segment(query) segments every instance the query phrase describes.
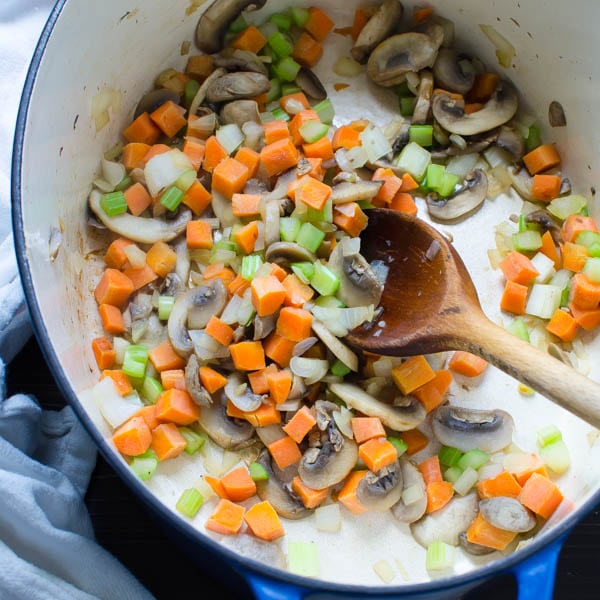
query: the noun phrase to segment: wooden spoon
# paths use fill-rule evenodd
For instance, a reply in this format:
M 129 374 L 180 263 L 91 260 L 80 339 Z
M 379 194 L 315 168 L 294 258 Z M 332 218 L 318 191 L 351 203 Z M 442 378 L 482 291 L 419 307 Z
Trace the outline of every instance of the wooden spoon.
M 463 350 L 476 354 L 596 427 L 600 429 L 600 385 L 556 359 L 514 336 L 488 319 L 482 311 L 474 285 L 466 268 L 457 252 L 444 236 L 420 219 L 387 209 L 369 210 L 369 224 L 361 235 L 363 254 L 368 261 L 379 259 L 388 265 L 389 271 L 381 301 L 383 312 L 376 322 L 385 321 L 385 326 L 359 327 L 350 332 L 346 339 L 351 345 L 373 353 L 396 356 L 406 356 L 452 350 Z

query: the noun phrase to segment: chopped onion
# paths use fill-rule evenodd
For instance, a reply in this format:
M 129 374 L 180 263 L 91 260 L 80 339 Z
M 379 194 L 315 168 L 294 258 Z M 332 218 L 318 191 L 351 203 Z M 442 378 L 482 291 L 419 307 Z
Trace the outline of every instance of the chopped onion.
M 497 463 L 492 463 L 485 465 L 479 469 L 478 476 L 479 482 L 487 479 L 491 479 L 495 477 L 500 474 L 503 470 L 502 464 Z
M 373 374 L 377 377 L 391 377 L 392 370 L 394 365 L 389 357 L 383 356 L 377 360 L 372 363 Z
M 217 124 L 217 119 L 215 114 L 212 112 L 206 115 L 198 116 L 190 115 L 188 122 L 187 134 L 205 140 L 213 134 Z
M 570 215 L 579 213 L 583 208 L 587 206 L 587 199 L 580 195 L 571 195 L 557 198 L 551 201 L 547 208 L 552 214 L 562 220 L 566 219 Z
M 382 389 L 387 385 L 389 381 L 387 377 L 372 377 L 365 381 L 365 391 L 370 395 L 376 397 L 380 394 Z
M 118 365 L 122 365 L 124 359 L 124 355 L 125 351 L 130 344 L 127 340 L 121 337 L 113 337 L 113 347 L 116 353 L 115 362 Z
M 470 491 L 477 482 L 479 478 L 478 472 L 468 465 L 466 468 L 453 485 L 454 489 L 459 495 L 464 496 Z
M 373 564 L 373 569 L 375 572 L 384 583 L 389 583 L 393 580 L 395 576 L 395 572 L 389 562 L 383 559 Z
M 351 420 L 353 416 L 353 412 L 346 407 L 342 406 L 339 411 L 333 411 L 333 418 L 340 432 L 348 438 L 351 439 L 353 438 L 353 432 L 351 424 Z
M 360 134 L 361 141 L 369 162 L 374 162 L 386 155 L 393 152 L 392 146 L 385 136 L 380 128 L 374 125 L 370 124 Z
M 560 306 L 561 295 L 562 289 L 552 285 L 544 284 L 534 284 L 528 297 L 525 310 L 526 314 L 539 317 L 545 319 L 550 319 L 554 313 Z
M 555 273 L 550 281 L 550 284 L 554 285 L 563 289 L 566 287 L 571 280 L 573 273 L 566 269 L 560 269 Z
M 247 325 L 252 319 L 255 312 L 251 297 L 251 291 L 249 287 L 244 293 L 242 297 L 242 301 L 238 309 L 237 316 L 237 322 L 241 325 Z
M 259 124 L 251 121 L 247 121 L 242 126 L 242 131 L 245 136 L 245 145 L 258 152 L 261 148 L 264 135 L 264 128 Z
M 315 518 L 316 530 L 324 532 L 338 532 L 341 528 L 341 511 L 338 503 L 334 503 L 323 506 L 320 506 L 315 509 Z
M 449 141 L 456 147 L 462 150 L 466 149 L 467 145 L 467 143 L 465 139 L 461 136 L 457 134 L 452 134 L 450 135 L 449 136 Z
M 305 109 L 304 105 L 299 101 L 294 98 L 288 98 L 285 102 L 285 104 L 282 108 L 289 114 L 293 115 L 297 114 Z
M 344 172 L 351 172 L 355 169 L 347 156 L 347 150 L 343 148 L 339 148 L 335 153 L 335 159 L 339 168 Z
M 483 151 L 483 156 L 489 165 L 493 168 L 498 166 L 502 166 L 506 167 L 514 161 L 511 156 L 507 151 L 500 147 L 492 145 Z
M 229 349 L 218 342 L 203 330 L 190 330 L 188 333 L 194 345 L 194 350 L 199 359 L 204 360 L 210 360 L 218 358 L 225 358 L 229 356 Z
M 324 323 L 331 333 L 339 337 L 343 337 L 351 330 L 365 322 L 372 320 L 374 315 L 374 306 L 363 307 L 343 308 L 320 307 L 315 305 L 310 310 L 316 318 Z
M 102 415 L 109 425 L 114 429 L 123 423 L 139 410 L 143 406 L 137 392 L 124 397 L 120 395 L 113 381 L 110 377 L 105 377 L 92 388 L 93 397 Z
M 134 269 L 139 269 L 143 268 L 146 264 L 146 253 L 140 248 L 135 244 L 131 244 L 124 247 L 123 251 L 127 257 L 129 262 Z
M 360 64 L 350 57 L 344 56 L 340 56 L 336 61 L 333 66 L 333 71 L 338 75 L 342 77 L 347 77 L 351 78 L 356 76 L 360 74 L 362 69 Z
M 481 24 L 479 26 L 481 30 L 495 47 L 499 64 L 508 69 L 512 64 L 512 60 L 516 53 L 514 46 L 496 30 L 493 26 Z
M 241 130 L 237 124 L 232 123 L 230 124 L 222 125 L 216 132 L 216 138 L 223 147 L 227 154 L 231 154 L 244 142 L 244 136 Z
M 362 146 L 355 146 L 346 152 L 346 157 L 353 169 L 357 169 L 364 166 L 368 160 L 367 154 L 365 150 Z
M 193 168 L 189 160 L 185 154 L 179 150 L 174 149 L 157 155 L 156 155 L 149 160 L 145 166 L 144 173 L 149 192 L 154 197 L 158 196 L 162 190 L 175 182 L 184 172 Z
M 429 262 L 433 261 L 441 249 L 440 243 L 436 240 L 432 240 L 432 241 L 427 250 L 425 254 L 425 259 L 429 261 Z
M 342 239 L 340 243 L 342 251 L 342 255 L 345 257 L 360 253 L 360 243 L 361 241 L 359 237 L 351 237 L 347 236 Z
M 114 190 L 114 186 L 112 185 L 104 179 L 102 178 L 97 178 L 93 180 L 93 185 L 101 191 L 105 193 L 106 193 L 110 192 Z
M 95 128 L 97 132 L 104 128 L 110 119 L 110 112 L 116 114 L 120 111 L 121 105 L 121 94 L 118 89 L 107 88 L 98 92 L 92 99 L 91 113 L 95 123 Z
M 294 412 L 300 409 L 302 402 L 300 398 L 292 399 L 276 405 L 276 409 L 281 412 L 286 412 L 290 411 Z
M 280 231 L 279 227 L 280 215 L 280 204 L 279 200 L 272 199 L 267 201 L 264 206 L 265 240 L 265 246 L 267 247 L 276 242 L 280 241 Z
M 424 495 L 424 491 L 422 486 L 415 484 L 404 489 L 402 493 L 402 501 L 404 505 L 409 506 L 421 500 Z
M 480 155 L 476 153 L 470 153 L 468 154 L 460 155 L 451 157 L 446 166 L 446 172 L 459 176 L 460 178 L 464 178 L 474 167 Z
M 146 318 L 134 321 L 131 326 L 131 337 L 134 344 L 138 344 L 146 334 L 148 330 L 149 324 L 149 320 Z
M 535 283 L 547 283 L 553 277 L 556 272 L 554 265 L 554 261 L 547 257 L 544 253 L 539 252 L 530 260 L 538 272 L 538 276 L 534 280 Z
M 266 425 L 268 426 L 257 427 L 256 430 L 257 434 L 262 443 L 266 446 L 268 446 L 274 442 L 279 440 L 285 437 L 286 435 L 282 429 L 281 425 L 277 424 Z
M 260 252 L 265 250 L 265 226 L 262 221 L 258 221 L 257 226 L 258 234 L 254 246 L 254 252 Z
M 327 374 L 329 368 L 329 364 L 327 360 L 301 357 L 295 356 L 290 361 L 290 368 L 293 374 L 297 375 L 305 379 L 305 383 L 309 385 L 319 381 Z
M 488 186 L 487 198 L 494 199 L 499 195 L 508 191 L 512 184 L 512 179 L 503 165 L 497 165 L 487 172 Z
M 121 163 L 110 161 L 102 158 L 101 164 L 102 178 L 111 185 L 113 189 L 125 178 L 126 174 L 125 166 Z

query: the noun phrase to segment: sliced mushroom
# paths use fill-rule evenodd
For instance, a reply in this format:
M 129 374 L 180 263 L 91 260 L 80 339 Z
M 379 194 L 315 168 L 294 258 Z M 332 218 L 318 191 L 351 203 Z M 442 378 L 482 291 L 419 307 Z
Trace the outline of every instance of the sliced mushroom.
M 523 533 L 529 531 L 535 527 L 537 522 L 532 512 L 530 511 L 517 500 L 511 497 L 497 496 L 480 501 L 479 507 L 482 517 L 489 523 L 494 526 L 504 530 L 519 533 Z
M 320 80 L 314 72 L 305 67 L 301 67 L 296 77 L 295 82 L 302 90 L 306 94 L 315 100 L 319 101 L 324 100 L 327 96 L 326 90 Z
M 512 182 L 512 186 L 519 195 L 525 200 L 532 201 L 533 199 L 531 192 L 533 181 L 533 179 L 525 168 L 518 168 L 513 166 L 507 168 L 507 172 Z
M 367 510 L 377 512 L 384 512 L 399 502 L 403 491 L 403 484 L 402 471 L 399 462 L 396 461 L 390 465 L 381 469 L 375 473 L 369 471 L 361 480 L 357 488 L 357 498 L 362 506 L 364 506 Z
M 441 48 L 438 53 L 437 58 L 433 66 L 433 73 L 437 87 L 453 92 L 461 94 L 465 94 L 472 88 L 475 77 L 474 71 L 465 72 L 461 67 L 461 62 L 465 57 L 456 50 L 448 48 Z
M 192 216 L 191 210 L 181 207 L 175 219 L 170 220 L 163 218 L 155 218 L 137 217 L 129 213 L 125 213 L 115 216 L 108 216 L 101 207 L 100 202 L 102 195 L 98 190 L 93 190 L 89 197 L 89 205 L 92 211 L 107 228 L 116 233 L 133 241 L 148 244 L 152 244 L 160 241 L 165 242 L 171 241 L 184 231 Z
M 303 398 L 306 392 L 306 386 L 302 377 L 293 374 L 292 386 L 288 395 L 288 399 L 291 400 L 299 399 Z
M 206 91 L 213 83 L 215 81 L 225 74 L 226 74 L 226 70 L 222 68 L 217 68 L 204 80 L 193 99 L 190 105 L 189 111 L 189 115 L 197 115 L 200 111 L 204 112 L 204 107 L 202 110 L 201 107 L 206 98 Z M 215 114 L 210 111 L 204 114 L 213 115 Z
M 506 150 L 517 160 L 521 158 L 525 152 L 525 143 L 523 138 L 514 128 L 504 125 L 499 128 L 498 138 L 497 136 L 496 144 L 500 147 Z
M 253 340 L 256 341 L 264 339 L 268 335 L 272 332 L 275 328 L 276 323 L 275 314 L 262 317 L 255 315 L 253 323 L 254 327 L 254 331 Z
M 433 116 L 446 131 L 460 135 L 473 135 L 496 128 L 510 120 L 516 113 L 518 106 L 518 99 L 516 90 L 510 81 L 503 80 L 498 85 L 491 97 L 481 110 L 466 115 L 464 111 L 464 101 L 458 99 L 449 93 L 443 92 L 438 93 L 433 97 L 432 108 Z
M 466 530 L 478 514 L 478 499 L 477 494 L 471 493 L 463 497 L 456 496 L 443 508 L 427 515 L 410 526 L 411 532 L 416 541 L 425 548 L 437 540 L 454 546 L 458 546 L 460 534 Z
M 155 89 L 149 92 L 142 97 L 137 106 L 134 113 L 134 119 L 145 112 L 150 113 L 152 112 L 166 102 L 171 101 L 179 105 L 180 98 L 179 94 L 172 90 L 164 88 L 158 88 L 160 89 Z
M 264 144 L 264 128 L 261 124 L 250 121 L 245 123 L 241 127 L 245 137 L 244 145 L 256 151 L 260 151 Z
M 402 16 L 403 10 L 402 4 L 397 0 L 386 0 L 380 6 L 362 29 L 351 51 L 352 57 L 358 62 L 362 64 L 366 62 L 371 51 L 391 34 L 397 26 Z
M 261 94 L 269 91 L 271 85 L 269 79 L 263 74 L 247 71 L 239 71 L 241 72 L 228 73 L 214 80 L 210 86 L 206 89 L 206 98 L 209 103 L 224 102 L 240 99 L 252 98 Z
M 202 385 L 199 378 L 199 364 L 196 356 L 193 353 L 189 358 L 185 370 L 185 379 L 186 389 L 196 403 L 201 406 L 206 406 L 212 404 L 212 397 Z
M 201 426 L 211 439 L 222 448 L 229 450 L 238 450 L 252 445 L 256 440 L 254 436 L 255 431 L 253 426 L 249 423 L 243 420 L 230 418 L 226 412 L 226 406 L 221 402 L 214 402 L 212 405 L 202 406 L 200 413 L 199 422 Z
M 216 0 L 201 16 L 197 25 L 195 35 L 195 42 L 199 49 L 208 54 L 216 53 L 222 48 L 225 35 L 229 26 L 239 15 L 242 11 L 260 8 L 264 5 L 266 0 Z
M 475 169 L 466 175 L 463 184 L 459 190 L 452 195 L 446 198 L 437 199 L 431 194 L 427 196 L 427 200 L 428 212 L 433 219 L 445 222 L 455 221 L 461 218 L 468 216 L 477 210 L 483 203 L 487 196 L 488 184 L 487 176 L 483 170 L 479 169 Z
M 173 242 L 172 247 L 176 254 L 177 260 L 174 272 L 167 275 L 164 281 L 165 287 L 163 292 L 175 296 L 184 291 L 187 287 L 191 265 L 190 257 L 185 236 L 181 236 Z
M 434 82 L 432 73 L 428 70 L 423 70 L 420 74 L 421 77 L 419 85 L 417 98 L 412 118 L 412 124 L 424 124 L 428 121 L 431 104 L 431 98 L 433 90 Z
M 300 499 L 295 496 L 282 482 L 277 479 L 271 461 L 271 457 L 266 447 L 260 454 L 257 460 L 265 469 L 268 475 L 268 479 L 256 482 L 257 492 L 258 496 L 263 500 L 268 500 L 278 514 L 282 517 L 295 520 L 304 518 L 310 515 L 312 511 L 306 509 Z
M 340 278 L 340 285 L 337 294 L 340 300 L 348 307 L 378 305 L 383 291 L 383 286 L 364 257 L 359 253 L 344 256 L 342 244 L 338 244 L 331 253 L 328 263 L 330 270 Z
M 419 425 L 425 420 L 426 412 L 423 406 L 416 400 L 408 406 L 393 406 L 375 398 L 356 385 L 348 383 L 331 383 L 329 387 L 330 391 L 341 399 L 350 407 L 369 416 L 380 418 L 384 425 L 396 431 L 404 431 L 413 429 Z
M 346 346 L 335 336 L 334 336 L 324 324 L 315 318 L 312 319 L 312 328 L 317 336 L 327 347 L 333 355 L 353 371 L 358 371 L 358 356 Z
M 191 289 L 177 297 L 168 320 L 167 328 L 170 341 L 177 353 L 185 358 L 193 352 L 193 344 L 188 332 L 188 328 L 195 329 L 202 329 L 213 315 L 221 314 L 227 300 L 227 291 L 221 279 L 215 279 L 206 282 L 205 284 Z
M 556 101 L 552 101 L 549 106 L 548 116 L 549 120 L 550 127 L 563 127 L 567 125 L 566 116 L 564 110 L 560 102 Z
M 462 532 L 459 536 L 459 545 L 468 553 L 475 556 L 482 556 L 487 555 L 495 551 L 493 550 L 495 549 L 474 543 L 471 542 L 467 539 L 466 532 Z
M 241 128 L 245 123 L 249 122 L 260 123 L 260 115 L 256 101 L 252 100 L 237 100 L 226 104 L 225 105 L 220 114 L 221 121 L 226 124 L 229 123 L 233 123 L 237 125 Z
M 359 180 L 355 182 L 343 182 L 333 186 L 331 195 L 330 195 L 333 205 L 347 203 L 351 202 L 366 201 L 373 199 L 378 193 L 384 182 L 379 180 L 373 181 Z
M 228 378 L 224 390 L 225 395 L 232 403 L 235 407 L 244 412 L 251 412 L 257 410 L 266 398 L 265 395 L 254 394 L 248 384 L 239 372 L 233 372 Z
M 555 244 L 559 245 L 562 241 L 562 235 L 561 228 L 552 215 L 546 209 L 538 209 L 526 215 L 525 220 L 528 223 L 535 223 L 541 226 L 541 227 L 544 232 L 549 231 Z
M 393 516 L 400 521 L 407 523 L 412 523 L 420 519 L 425 513 L 427 505 L 427 498 L 425 482 L 422 475 L 415 465 L 409 460 L 405 458 L 401 458 L 400 462 L 402 471 L 403 487 L 403 491 L 416 485 L 422 492 L 422 497 L 408 505 L 405 504 L 401 497 L 391 508 Z
M 443 149 L 438 149 L 432 150 L 431 154 L 433 159 L 438 159 L 445 158 L 449 156 L 457 156 L 467 154 L 473 154 L 480 153 L 496 142 L 499 134 L 498 128 L 478 135 L 470 136 L 466 141 L 466 145 L 462 147 L 453 144 Z M 435 124 L 438 122 L 434 122 L 434 133 L 435 131 Z
M 491 453 L 499 451 L 511 443 L 514 426 L 513 418 L 506 412 L 502 410 L 479 410 L 447 405 L 443 405 L 436 409 L 432 414 L 431 425 L 436 438 L 444 445 L 456 448 L 464 452 L 476 448 Z
M 214 65 L 218 67 L 224 68 L 231 72 L 236 71 L 248 71 L 268 75 L 268 70 L 264 62 L 255 54 L 249 51 L 231 48 L 226 48 L 214 57 Z
M 367 65 L 367 74 L 372 81 L 385 87 L 389 87 L 402 83 L 409 72 L 418 72 L 433 65 L 437 56 L 439 45 L 431 36 L 421 33 L 410 32 L 392 36 L 378 45 L 370 55 Z
M 153 310 L 152 298 L 149 294 L 143 293 L 137 293 L 132 299 L 129 304 L 129 311 L 132 321 L 147 319 L 151 314 Z
M 283 266 L 287 266 L 291 263 L 298 262 L 309 262 L 313 263 L 317 260 L 315 255 L 298 244 L 293 242 L 276 242 L 269 245 L 265 255 L 266 261 Z

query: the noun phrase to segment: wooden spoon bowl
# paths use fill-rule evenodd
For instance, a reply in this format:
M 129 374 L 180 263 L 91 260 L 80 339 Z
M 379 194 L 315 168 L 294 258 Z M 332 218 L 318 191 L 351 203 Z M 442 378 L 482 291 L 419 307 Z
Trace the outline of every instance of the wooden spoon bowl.
M 368 261 L 381 260 L 390 268 L 380 304 L 383 310 L 376 322 L 385 322 L 385 326 L 362 326 L 351 331 L 346 339 L 350 345 L 373 353 L 396 356 L 407 356 L 451 350 L 464 350 L 480 356 L 502 370 L 600 429 L 600 385 L 496 325 L 484 315 L 472 280 L 458 253 L 442 234 L 422 220 L 389 209 L 372 209 L 369 213 L 369 224 L 361 235 L 363 254 Z

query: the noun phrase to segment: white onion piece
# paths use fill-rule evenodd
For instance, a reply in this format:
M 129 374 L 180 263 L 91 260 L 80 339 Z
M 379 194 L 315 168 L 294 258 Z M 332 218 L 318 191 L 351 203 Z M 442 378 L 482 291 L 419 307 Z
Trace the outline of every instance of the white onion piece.
M 395 572 L 393 568 L 387 560 L 381 559 L 373 564 L 373 569 L 380 579 L 385 583 L 389 583 L 393 580 L 395 576 Z
M 190 330 L 188 333 L 194 346 L 194 350 L 199 359 L 204 360 L 210 360 L 218 358 L 225 358 L 229 356 L 229 348 L 221 344 L 209 335 L 203 330 Z
M 94 119 L 96 132 L 100 131 L 110 121 L 110 112 L 114 115 L 119 113 L 121 106 L 121 92 L 113 88 L 105 88 L 97 93 L 92 99 L 91 112 L 92 118 Z
M 530 260 L 538 272 L 538 276 L 534 280 L 535 283 L 547 283 L 553 277 L 556 272 L 554 265 L 554 261 L 547 257 L 544 253 L 539 252 Z
M 329 368 L 329 364 L 327 360 L 300 357 L 296 356 L 290 360 L 290 368 L 293 374 L 297 375 L 304 378 L 306 384 L 310 385 L 321 380 L 327 373 Z
M 475 153 L 471 153 L 452 157 L 451 156 L 446 166 L 446 171 L 463 178 L 473 169 L 479 158 L 479 154 Z
M 112 428 L 115 429 L 136 413 L 143 406 L 139 397 L 136 392 L 123 398 L 118 392 L 113 380 L 109 377 L 105 377 L 92 388 L 93 397 L 103 417 Z
M 386 155 L 393 152 L 392 146 L 385 136 L 380 128 L 374 125 L 370 124 L 359 135 L 363 147 L 366 153 L 369 162 L 374 162 Z
M 124 164 L 102 159 L 101 163 L 102 177 L 111 185 L 113 189 L 126 177 L 126 170 Z
M 242 131 L 245 136 L 245 145 L 256 151 L 260 151 L 263 144 L 264 128 L 259 124 L 252 121 L 248 121 L 242 125 Z
M 414 95 L 418 95 L 418 90 L 420 83 L 420 77 L 418 73 L 409 71 L 406 76 L 406 82 L 409 89 Z
M 244 293 L 242 297 L 242 301 L 238 309 L 237 314 L 237 322 L 241 325 L 246 325 L 252 318 L 255 312 L 251 297 L 251 290 L 249 287 Z
M 393 368 L 393 364 L 389 357 L 384 356 L 372 363 L 372 368 L 374 373 L 376 377 L 391 377 L 391 373 Z
M 298 399 L 287 400 L 281 404 L 277 404 L 275 408 L 281 412 L 294 412 L 300 409 L 302 403 L 300 398 L 296 398 Z
M 124 358 L 125 350 L 131 345 L 127 340 L 121 337 L 113 337 L 113 347 L 116 353 L 115 362 L 118 365 L 122 365 Z
M 353 412 L 346 407 L 342 406 L 339 411 L 333 411 L 332 415 L 335 422 L 338 428 L 343 435 L 350 439 L 354 438 L 353 437 L 353 432 L 351 424 L 351 420 L 353 416 Z
M 352 164 L 349 160 L 347 156 L 347 151 L 343 148 L 339 148 L 335 153 L 335 159 L 338 166 L 342 171 L 347 172 L 351 172 L 355 169 Z
M 346 157 L 350 164 L 353 169 L 361 168 L 365 165 L 368 160 L 367 154 L 365 150 L 362 146 L 355 146 L 346 152 Z
M 174 149 L 167 152 L 152 157 L 147 163 L 144 169 L 144 173 L 149 192 L 154 197 L 158 196 L 160 191 L 172 184 L 178 179 L 180 175 L 186 171 L 193 169 L 193 166 L 185 154 L 179 150 Z
M 316 530 L 324 532 L 338 532 L 341 528 L 342 521 L 341 520 L 341 511 L 338 503 L 334 503 L 323 506 L 320 506 L 315 509 L 315 516 Z
M 226 199 L 222 194 L 212 189 L 212 197 L 211 206 L 216 216 L 220 221 L 222 227 L 229 228 L 238 222 L 238 220 L 233 214 L 231 200 Z
M 129 244 L 131 245 L 125 246 L 123 250 L 129 262 L 134 269 L 140 269 L 144 267 L 146 263 L 146 253 L 142 250 L 135 244 Z
M 479 477 L 477 471 L 472 468 L 473 467 L 468 466 L 454 483 L 453 487 L 456 492 L 462 496 L 465 496 L 473 487 L 477 482 Z
M 371 321 L 374 316 L 374 305 L 358 307 L 346 308 L 321 307 L 315 305 L 310 309 L 315 318 L 324 323 L 331 333 L 339 337 L 343 337 L 351 330 L 365 322 Z
M 342 254 L 344 257 L 349 256 L 360 253 L 360 246 L 361 240 L 358 236 L 354 238 L 347 236 L 342 239 L 340 243 L 342 250 Z
M 478 480 L 481 481 L 494 478 L 498 475 L 503 471 L 503 466 L 499 463 L 490 463 L 480 468 L 478 472 Z
M 237 149 L 244 141 L 244 135 L 238 125 L 234 123 L 223 125 L 217 129 L 216 134 L 215 134 L 218 141 L 229 155 Z
M 104 179 L 102 178 L 97 178 L 93 180 L 93 185 L 97 188 L 104 193 L 108 193 L 113 191 L 114 190 L 114 186 L 112 185 Z
M 205 115 L 199 116 L 190 115 L 188 123 L 187 135 L 193 136 L 205 140 L 213 134 L 217 124 L 217 119 L 215 114 L 211 112 L 211 113 Z
M 452 144 L 453 145 L 462 150 L 466 149 L 467 145 L 467 143 L 465 139 L 461 136 L 457 134 L 452 134 L 449 136 L 449 140 Z
M 336 61 L 333 66 L 333 71 L 338 75 L 342 77 L 347 77 L 351 78 L 356 76 L 360 74 L 362 70 L 361 65 L 356 61 L 350 57 L 344 56 L 340 56 Z
M 315 333 L 327 347 L 332 354 L 349 368 L 353 371 L 358 371 L 358 356 L 352 351 L 336 337 L 333 335 L 325 325 L 317 319 L 313 319 L 312 328 Z
M 257 224 L 258 233 L 257 238 L 254 245 L 254 252 L 259 252 L 265 250 L 265 227 L 263 221 L 258 221 Z
M 509 68 L 516 53 L 515 47 L 492 26 L 488 25 L 480 24 L 479 27 L 496 49 L 496 54 L 499 64 L 505 68 Z
M 422 485 L 415 484 L 404 489 L 402 493 L 402 501 L 404 505 L 409 506 L 419 501 L 423 498 L 424 494 L 424 490 Z
M 534 284 L 531 290 L 527 301 L 525 310 L 526 314 L 539 317 L 545 319 L 550 319 L 556 310 L 559 308 L 562 290 L 556 286 L 544 284 Z
M 265 238 L 265 246 L 267 247 L 276 242 L 280 241 L 279 220 L 280 222 L 280 205 L 279 200 L 268 200 L 265 204 L 264 214 L 265 230 L 264 236 Z

